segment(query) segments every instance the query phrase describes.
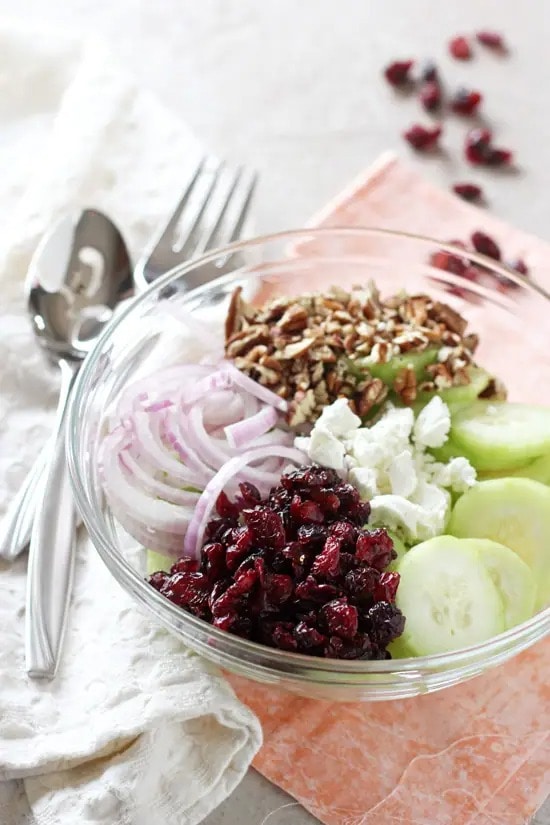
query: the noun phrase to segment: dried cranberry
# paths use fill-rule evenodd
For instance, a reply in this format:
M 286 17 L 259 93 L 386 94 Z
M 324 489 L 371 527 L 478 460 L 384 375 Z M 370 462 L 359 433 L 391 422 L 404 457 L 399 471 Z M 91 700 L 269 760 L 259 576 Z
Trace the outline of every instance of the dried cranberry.
M 375 604 L 369 609 L 366 615 L 365 623 L 367 632 L 371 641 L 380 647 L 385 648 L 388 644 L 399 636 L 403 632 L 405 624 L 405 618 L 401 612 L 395 605 L 382 601 Z
M 481 92 L 460 88 L 450 100 L 450 107 L 452 111 L 458 114 L 469 116 L 475 115 L 482 100 Z
M 429 60 L 423 63 L 420 68 L 419 73 L 419 78 L 422 83 L 428 83 L 432 82 L 440 85 L 439 75 L 436 64 L 433 61 Z
M 502 35 L 496 32 L 488 30 L 483 30 L 476 33 L 476 38 L 478 42 L 488 47 L 497 51 L 506 51 L 506 46 Z
M 495 260 L 501 260 L 501 253 L 499 247 L 490 236 L 480 231 L 477 231 L 472 234 L 471 239 L 474 249 L 481 254 L 483 254 Z
M 310 495 L 312 500 L 318 504 L 323 512 L 324 513 L 335 513 L 339 510 L 341 502 L 338 496 L 330 490 L 324 489 L 315 489 L 317 488 L 311 490 Z
M 512 261 L 508 264 L 511 268 L 520 274 L 524 276 L 529 276 L 529 270 L 523 259 L 518 258 Z
M 293 651 L 297 650 L 298 644 L 293 634 L 293 627 L 291 622 L 280 622 L 274 626 L 271 635 L 272 643 L 278 648 L 289 651 Z
M 261 495 L 258 489 L 252 484 L 248 482 L 242 482 L 239 484 L 240 498 L 244 506 L 253 507 L 261 502 Z
M 458 183 L 453 185 L 453 190 L 458 196 L 467 201 L 472 202 L 481 200 L 483 195 L 481 187 L 472 183 Z
M 310 651 L 316 648 L 322 648 L 327 642 L 327 637 L 321 633 L 315 628 L 310 626 L 303 621 L 301 621 L 294 627 L 294 637 L 300 650 L 306 651 Z
M 250 527 L 242 525 L 232 529 L 226 541 L 228 545 L 236 547 L 240 552 L 244 553 L 252 547 L 254 539 L 254 534 Z
M 290 513 L 293 520 L 299 524 L 307 524 L 312 523 L 323 524 L 325 520 L 323 513 L 319 505 L 315 502 L 311 500 L 302 502 L 298 495 L 293 497 L 290 509 Z
M 356 607 L 348 603 L 347 598 L 343 598 L 334 600 L 324 605 L 321 609 L 321 617 L 331 635 L 336 635 L 344 639 L 351 639 L 356 635 L 358 628 L 358 611 Z
M 299 525 L 297 532 L 297 538 L 299 543 L 305 547 L 311 549 L 320 549 L 323 545 L 327 536 L 327 530 L 325 526 L 318 524 L 308 524 L 306 525 Z
M 225 577 L 227 573 L 226 562 L 226 551 L 224 547 L 221 543 L 211 543 L 204 546 L 201 552 L 201 565 L 210 583 L 213 584 L 220 579 Z
M 208 542 L 215 542 L 220 541 L 226 532 L 237 525 L 236 519 L 220 518 L 218 519 L 212 519 L 208 524 L 205 531 L 205 540 Z
M 374 590 L 374 595 L 375 601 L 379 601 L 394 602 L 396 595 L 400 579 L 400 576 L 398 572 L 382 572 Z
M 195 615 L 202 617 L 207 616 L 208 608 L 209 587 L 207 577 L 200 573 L 177 573 L 168 578 L 163 585 L 162 592 L 166 597 L 176 604 L 186 609 Z
M 330 584 L 319 584 L 312 576 L 308 576 L 304 581 L 296 585 L 295 592 L 296 596 L 300 599 L 320 603 L 324 603 L 340 595 L 340 589 Z
M 486 160 L 486 164 L 493 167 L 510 166 L 513 160 L 513 152 L 510 150 L 499 148 L 495 148 L 491 147 L 487 153 Z
M 282 549 L 285 543 L 285 532 L 283 523 L 280 515 L 276 513 L 268 507 L 258 507 L 251 509 L 243 509 L 242 514 L 246 524 L 251 529 L 255 541 L 266 547 L 273 549 Z
M 328 531 L 331 536 L 335 536 L 342 540 L 342 548 L 347 549 L 355 546 L 356 539 L 358 534 L 358 530 L 356 526 L 346 521 L 338 521 L 331 524 Z
M 441 87 L 436 81 L 431 81 L 424 84 L 421 88 L 419 94 L 420 101 L 424 109 L 429 112 L 435 111 L 440 107 L 442 99 Z
M 372 602 L 374 597 L 375 587 L 380 577 L 379 573 L 376 569 L 369 567 L 362 567 L 362 568 L 349 571 L 345 577 L 345 590 L 351 600 L 356 603 Z
M 216 510 L 219 516 L 223 518 L 237 519 L 239 515 L 239 507 L 230 501 L 225 492 L 222 491 L 218 496 L 216 503 Z
M 433 267 L 462 276 L 468 265 L 468 261 L 452 253 L 445 250 L 439 250 L 430 256 L 430 263 Z
M 400 87 L 406 85 L 409 81 L 409 74 L 414 64 L 414 60 L 408 60 L 404 61 L 394 61 L 385 68 L 384 75 L 390 84 L 395 87 Z
M 489 129 L 483 128 L 473 128 L 467 134 L 465 140 L 465 154 L 468 161 L 474 165 L 481 165 L 486 164 L 490 153 L 492 151 L 491 146 L 492 135 Z
M 396 556 L 393 546 L 393 542 L 386 530 L 381 528 L 370 531 L 364 531 L 358 536 L 356 544 L 356 555 L 359 560 L 380 571 L 384 570 L 387 566 Z
M 179 572 L 197 572 L 199 568 L 199 561 L 193 558 L 184 557 L 177 560 L 172 566 L 170 570 L 170 574 L 172 575 Z
M 163 587 L 166 581 L 170 575 L 163 571 L 158 571 L 149 576 L 148 582 L 156 589 L 160 591 Z
M 440 137 L 442 133 L 442 127 L 438 125 L 432 128 L 428 128 L 419 124 L 414 124 L 402 135 L 412 147 L 419 151 L 431 150 L 436 148 Z
M 449 41 L 449 50 L 452 56 L 456 59 L 463 60 L 467 60 L 471 58 L 472 54 L 471 48 L 469 42 L 465 36 L 458 36 Z
M 334 536 L 327 537 L 327 539 L 323 549 L 314 560 L 311 570 L 312 575 L 317 576 L 322 576 L 330 579 L 335 577 L 339 574 L 340 566 L 340 554 L 342 543 L 340 539 Z

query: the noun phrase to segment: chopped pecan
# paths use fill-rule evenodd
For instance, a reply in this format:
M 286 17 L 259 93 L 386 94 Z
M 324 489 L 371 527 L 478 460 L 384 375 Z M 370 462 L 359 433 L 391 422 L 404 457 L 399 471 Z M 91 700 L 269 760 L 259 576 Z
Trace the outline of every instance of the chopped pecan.
M 479 342 L 479 336 L 473 332 L 468 335 L 462 338 L 462 346 L 468 350 L 472 353 L 476 352 Z
M 435 384 L 437 389 L 445 389 L 453 386 L 453 376 L 447 364 L 443 363 L 437 363 L 426 366 L 426 370 L 432 378 Z
M 254 347 L 259 344 L 268 344 L 270 341 L 269 328 L 265 325 L 258 325 L 247 330 L 245 335 L 241 337 L 233 336 L 233 340 L 226 348 L 227 355 L 232 358 L 247 354 Z
M 399 371 L 396 376 L 393 383 L 393 388 L 400 397 L 404 404 L 409 405 L 413 403 L 417 396 L 417 379 L 414 370 L 410 367 L 406 367 Z
M 281 358 L 287 360 L 291 360 L 302 357 L 309 351 L 315 342 L 315 338 L 302 338 L 296 342 L 288 344 L 281 353 Z
M 388 387 L 381 379 L 375 378 L 367 384 L 367 386 L 358 394 L 354 397 L 359 417 L 365 417 L 373 407 L 383 402 L 386 398 L 388 394 Z
M 233 334 L 239 330 L 239 320 L 242 313 L 241 311 L 242 297 L 241 299 L 242 287 L 239 286 L 235 288 L 231 296 L 229 307 L 225 322 L 225 340 L 228 341 Z
M 303 331 L 306 327 L 308 323 L 308 314 L 305 308 L 296 303 L 288 307 L 282 316 L 277 322 L 277 326 L 285 333 Z
M 443 323 L 445 327 L 461 336 L 463 335 L 466 329 L 467 323 L 466 319 L 448 305 L 441 302 L 435 302 L 430 310 L 430 316 Z

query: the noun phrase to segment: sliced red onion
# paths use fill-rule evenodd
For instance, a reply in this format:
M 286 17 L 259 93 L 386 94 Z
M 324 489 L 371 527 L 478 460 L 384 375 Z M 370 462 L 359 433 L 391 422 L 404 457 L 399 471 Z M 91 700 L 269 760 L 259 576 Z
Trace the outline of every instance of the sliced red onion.
M 238 422 L 229 425 L 224 428 L 225 435 L 230 446 L 235 449 L 249 446 L 251 442 L 268 432 L 277 423 L 278 415 L 274 407 L 265 407 L 254 415 Z
M 229 371 L 235 384 L 250 394 L 267 404 L 283 412 L 287 412 L 288 406 L 286 401 L 239 370 L 234 365 L 226 361 L 223 368 Z
M 147 547 L 158 552 L 173 552 L 177 555 L 181 553 L 183 538 L 193 513 L 193 508 L 171 503 L 149 495 L 134 483 L 123 465 L 119 454 L 115 450 L 104 449 L 102 457 L 102 470 L 104 490 L 113 513 L 124 528 L 133 536 Z
M 144 545 L 160 552 L 182 552 L 182 537 L 196 505 L 199 514 L 209 499 L 196 490 L 212 491 L 215 479 L 226 478 L 228 494 L 234 494 L 240 481 L 251 481 L 264 495 L 277 483 L 287 460 L 303 463 L 305 457 L 291 446 L 294 437 L 290 432 L 277 428 L 278 409 L 286 409 L 286 403 L 270 391 L 243 375 L 231 364 L 224 363 L 222 367 L 203 364 L 174 366 L 134 383 L 121 394 L 114 418 L 115 427 L 105 438 L 102 452 L 104 489 L 113 513 L 127 530 Z M 113 418 L 111 414 L 107 420 L 112 426 Z
M 246 467 L 252 463 L 274 455 L 274 447 L 263 447 L 262 448 L 252 449 L 228 461 L 210 481 L 205 488 L 195 508 L 193 516 L 187 528 L 184 544 L 184 554 L 194 557 L 199 558 L 204 539 L 205 530 L 216 504 L 218 496 L 231 481 Z M 301 465 L 306 460 L 304 454 L 295 448 L 289 447 L 279 447 L 276 452 L 277 457 Z

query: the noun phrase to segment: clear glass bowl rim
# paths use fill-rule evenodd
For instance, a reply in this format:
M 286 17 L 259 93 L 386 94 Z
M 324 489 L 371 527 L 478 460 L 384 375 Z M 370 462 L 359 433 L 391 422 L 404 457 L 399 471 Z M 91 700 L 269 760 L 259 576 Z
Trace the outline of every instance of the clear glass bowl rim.
M 219 644 L 219 649 L 238 658 L 242 654 L 262 667 L 297 676 L 301 672 L 305 675 L 313 670 L 327 674 L 356 675 L 430 672 L 470 665 L 473 659 L 498 659 L 499 652 L 516 648 L 519 652 L 550 633 L 550 606 L 523 623 L 480 644 L 449 653 L 381 661 L 328 659 L 274 649 L 236 636 L 212 626 L 179 608 L 152 588 L 125 559 L 104 533 L 97 514 L 89 499 L 80 470 L 81 430 L 80 423 L 85 412 L 91 377 L 106 344 L 134 310 L 173 281 L 196 268 L 238 251 L 272 243 L 336 235 L 352 238 L 382 237 L 388 239 L 407 239 L 424 245 L 432 251 L 436 247 L 468 259 L 507 278 L 550 303 L 550 293 L 530 277 L 525 278 L 503 264 L 478 253 L 463 250 L 450 244 L 417 234 L 374 227 L 334 227 L 292 229 L 239 241 L 205 254 L 198 258 L 175 267 L 152 283 L 150 287 L 134 299 L 105 329 L 82 365 L 71 396 L 67 422 L 67 457 L 73 491 L 77 505 L 95 548 L 117 582 L 170 627 L 174 628 L 183 623 L 200 636 L 206 632 Z M 229 284 L 238 277 L 230 272 L 189 292 L 191 297 L 206 293 L 216 284 Z

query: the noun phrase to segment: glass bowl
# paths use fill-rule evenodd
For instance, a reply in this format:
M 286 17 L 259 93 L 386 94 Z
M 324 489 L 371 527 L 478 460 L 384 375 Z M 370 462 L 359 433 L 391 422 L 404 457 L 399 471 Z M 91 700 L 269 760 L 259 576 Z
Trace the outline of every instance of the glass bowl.
M 164 340 L 174 317 L 182 318 L 191 339 L 199 343 L 209 325 L 222 323 L 231 293 L 240 284 L 250 300 L 260 300 L 266 295 L 302 292 L 334 284 L 342 286 L 374 280 L 384 295 L 403 288 L 410 292 L 427 292 L 458 310 L 481 336 L 477 360 L 506 383 L 510 400 L 541 403 L 541 387 L 550 387 L 550 356 L 547 344 L 547 318 L 550 311 L 549 296 L 543 289 L 493 261 L 426 238 L 375 229 L 334 229 L 293 231 L 237 243 L 179 267 L 158 280 L 111 322 L 83 366 L 73 395 L 68 424 L 68 459 L 77 504 L 95 547 L 117 582 L 145 609 L 189 647 L 226 670 L 263 683 L 276 684 L 300 695 L 332 700 L 355 701 L 387 700 L 417 695 L 457 684 L 505 661 L 543 638 L 550 632 L 550 608 L 545 609 L 526 622 L 482 644 L 448 654 L 377 662 L 330 660 L 277 650 L 226 633 L 181 610 L 145 582 L 145 552 L 121 530 L 104 499 L 98 475 L 99 432 L 102 420 L 127 383 L 142 373 L 179 356 Z M 486 270 L 481 284 L 430 266 L 430 256 L 437 250 L 454 252 Z M 205 276 L 218 279 L 185 293 L 180 287 L 192 285 Z

